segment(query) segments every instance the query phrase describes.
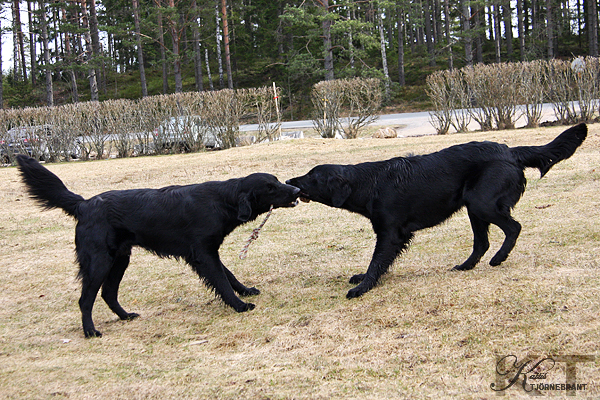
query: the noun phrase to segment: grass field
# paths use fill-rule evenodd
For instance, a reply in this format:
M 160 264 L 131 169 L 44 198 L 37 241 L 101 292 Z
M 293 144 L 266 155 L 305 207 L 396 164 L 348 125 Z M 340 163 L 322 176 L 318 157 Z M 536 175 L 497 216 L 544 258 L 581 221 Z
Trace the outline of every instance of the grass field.
M 81 329 L 73 238 L 75 222 L 58 210 L 42 212 L 26 195 L 15 168 L 0 168 L 0 399 L 349 399 L 436 398 L 491 399 L 498 397 L 489 386 L 496 381 L 496 357 L 514 354 L 521 363 L 530 356 L 594 355 L 597 361 L 576 364 L 577 382 L 588 386 L 575 394 L 582 398 L 600 398 L 600 264 L 600 125 L 591 125 L 588 139 L 572 158 L 557 165 L 540 181 L 538 171 L 527 170 L 528 187 L 513 216 L 524 226 L 517 245 L 504 265 L 492 268 L 487 264 L 504 237 L 496 227 L 491 230 L 491 249 L 474 271 L 463 272 L 448 271 L 471 253 L 472 233 L 464 211 L 440 226 L 417 233 L 410 250 L 400 257 L 378 287 L 359 299 L 347 300 L 348 277 L 366 270 L 376 240 L 367 219 L 313 202 L 290 209 L 276 209 L 244 261 L 238 258 L 239 250 L 263 217 L 232 232 L 221 248 L 222 259 L 241 281 L 263 291 L 251 300 L 257 309 L 240 315 L 224 305 L 201 284 L 188 265 L 135 250 L 121 289 L 121 302 L 127 311 L 142 314 L 135 321 L 120 321 L 99 298 L 94 309 L 94 321 L 104 337 L 85 340 Z M 413 138 L 345 140 L 301 139 L 207 153 L 48 165 L 71 190 L 87 198 L 106 190 L 151 187 L 229 179 L 260 171 L 273 173 L 283 180 L 299 175 L 320 163 L 354 163 L 433 151 L 470 140 L 493 140 L 513 145 L 546 144 L 565 128 L 536 129 Z M 558 362 L 554 368 L 541 364 L 545 379 L 533 383 L 565 383 L 566 363 Z M 505 398 L 529 398 L 519 382 L 507 390 Z M 564 397 L 565 391 L 547 391 L 541 393 Z

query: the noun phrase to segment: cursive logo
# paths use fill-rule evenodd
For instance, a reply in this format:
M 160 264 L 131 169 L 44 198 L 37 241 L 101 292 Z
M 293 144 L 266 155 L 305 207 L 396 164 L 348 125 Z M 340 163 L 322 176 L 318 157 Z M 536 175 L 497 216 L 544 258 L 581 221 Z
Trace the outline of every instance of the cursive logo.
M 499 395 L 503 395 L 506 390 L 516 385 L 521 387 L 527 393 L 533 395 L 542 395 L 542 391 L 566 391 L 567 395 L 574 395 L 578 391 L 583 391 L 588 389 L 588 384 L 584 383 L 576 383 L 576 363 L 591 362 L 595 360 L 595 356 L 589 355 L 545 356 L 547 357 L 533 356 L 526 357 L 520 362 L 516 355 L 496 356 L 496 382 L 490 384 L 490 388 Z M 547 379 L 548 372 L 555 368 L 557 363 L 566 363 L 566 383 L 551 383 L 541 382 Z

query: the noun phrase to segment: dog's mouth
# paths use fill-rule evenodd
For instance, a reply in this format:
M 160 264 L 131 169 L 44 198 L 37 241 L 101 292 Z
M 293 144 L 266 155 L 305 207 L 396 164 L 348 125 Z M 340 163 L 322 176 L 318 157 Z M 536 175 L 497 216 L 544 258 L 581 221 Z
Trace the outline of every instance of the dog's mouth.
M 301 191 L 299 195 L 299 200 L 305 203 L 309 203 L 311 200 L 309 195 L 305 192 Z
M 295 199 L 295 200 L 286 204 L 276 205 L 273 206 L 273 208 L 291 208 L 297 206 L 299 203 L 297 199 Z

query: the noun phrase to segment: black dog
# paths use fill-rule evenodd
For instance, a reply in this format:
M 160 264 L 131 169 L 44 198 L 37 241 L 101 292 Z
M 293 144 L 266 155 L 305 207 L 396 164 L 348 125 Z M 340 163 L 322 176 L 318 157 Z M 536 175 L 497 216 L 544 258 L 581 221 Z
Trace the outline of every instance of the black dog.
M 474 268 L 489 247 L 488 230 L 490 223 L 502 228 L 506 238 L 500 249 L 490 261 L 491 266 L 497 266 L 505 260 L 514 246 L 522 226 L 511 217 L 511 211 L 525 190 L 526 180 L 523 171 L 526 167 L 539 168 L 542 178 L 553 165 L 571 156 L 587 137 L 587 125 L 580 124 L 565 131 L 549 144 L 542 146 L 525 146 L 510 148 L 505 145 L 491 142 L 474 142 L 453 146 L 432 154 L 350 165 L 319 165 L 303 176 L 291 179 L 285 182 L 301 189 L 300 200 L 313 200 L 329 206 L 346 209 L 369 218 L 377 237 L 374 253 L 366 273 L 353 276 L 349 283 L 361 283 L 347 293 L 348 298 L 358 297 L 373 288 L 398 255 L 407 248 L 414 232 L 443 222 L 464 206 L 466 206 L 474 235 L 473 253 L 463 264 L 455 266 L 454 270 L 468 270 Z
M 254 304 L 244 302 L 235 295 L 234 291 L 242 295 L 255 295 L 260 293 L 258 289 L 245 287 L 221 262 L 218 251 L 225 237 L 238 226 L 273 208 L 295 206 L 300 189 L 280 183 L 275 176 L 268 174 L 253 174 L 243 178 L 183 186 L 172 186 L 159 189 L 145 189 L 110 191 L 93 197 L 88 200 L 69 191 L 58 177 L 31 158 L 20 155 L 17 159 L 21 175 L 30 195 L 46 209 L 60 208 L 77 220 L 75 243 L 80 277 L 82 281 L 82 293 L 79 301 L 85 337 L 102 336 L 94 327 L 91 311 L 98 292 L 102 286 L 102 297 L 111 309 L 123 320 L 135 318 L 138 314 L 126 312 L 118 302 L 118 287 L 129 263 L 132 246 L 140 246 L 162 257 L 183 258 L 226 304 L 240 312 L 254 309 Z

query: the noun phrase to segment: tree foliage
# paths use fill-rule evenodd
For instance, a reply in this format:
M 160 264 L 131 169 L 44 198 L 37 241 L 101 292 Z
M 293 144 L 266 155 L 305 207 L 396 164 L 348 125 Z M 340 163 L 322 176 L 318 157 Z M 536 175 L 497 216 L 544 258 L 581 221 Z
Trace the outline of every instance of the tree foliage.
M 122 88 L 127 80 L 143 82 L 139 74 L 163 75 L 163 86 L 149 83 L 148 93 L 153 94 L 214 88 L 222 89 L 221 83 L 231 79 L 235 88 L 256 87 L 274 80 L 283 90 L 284 107 L 291 112 L 309 99 L 312 85 L 324 79 L 374 77 L 392 81 L 391 89 L 400 85 L 423 85 L 427 75 L 436 70 L 458 68 L 468 65 L 592 55 L 598 54 L 596 2 L 570 2 L 565 0 L 501 2 L 485 0 L 394 0 L 276 0 L 226 1 L 232 72 L 224 79 L 221 65 L 225 54 L 221 0 L 139 0 L 139 30 L 134 25 L 134 2 L 130 0 L 58 1 L 31 3 L 31 13 L 18 24 L 11 11 L 19 2 L 2 3 L 7 21 L 3 35 L 12 37 L 17 55 L 10 65 L 4 60 L 3 70 L 8 70 L 12 80 L 6 80 L 7 85 L 25 82 L 35 94 L 38 104 L 47 104 L 40 74 L 49 71 L 53 81 L 58 87 L 52 95 L 56 104 L 94 99 L 89 76 L 96 75 L 100 100 L 118 97 L 138 98 L 142 96 L 142 88 L 124 93 Z M 7 90 L 5 105 L 32 105 L 14 96 Z M 42 22 L 46 22 L 49 58 L 43 56 Z M 202 76 L 203 82 L 192 84 L 195 76 Z

